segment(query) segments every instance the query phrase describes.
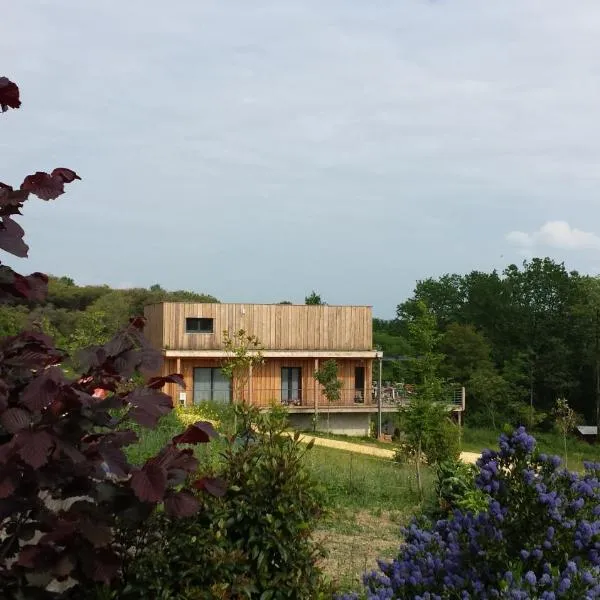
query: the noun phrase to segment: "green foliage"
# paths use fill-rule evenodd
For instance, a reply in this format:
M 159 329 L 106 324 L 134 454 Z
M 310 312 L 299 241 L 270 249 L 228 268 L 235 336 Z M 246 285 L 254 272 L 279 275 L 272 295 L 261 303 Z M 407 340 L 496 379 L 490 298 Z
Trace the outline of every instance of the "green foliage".
M 441 514 L 435 516 L 442 517 L 456 509 L 477 513 L 487 509 L 487 499 L 482 491 L 476 487 L 475 480 L 478 470 L 476 466 L 457 460 L 447 460 L 438 464 L 436 471 L 436 496 L 438 503 L 438 510 Z
M 0 337 L 4 337 L 16 335 L 25 328 L 27 321 L 27 309 L 23 306 L 18 306 L 0 305 Z
M 400 408 L 400 417 L 399 424 L 401 432 L 398 442 L 399 448 L 396 459 L 401 462 L 408 460 L 417 461 L 426 460 L 428 464 L 435 465 L 445 460 L 457 458 L 460 453 L 457 426 L 450 421 L 447 405 L 417 397 L 404 407 Z
M 262 352 L 263 349 L 257 337 L 253 335 L 249 335 L 243 328 L 232 334 L 227 330 L 223 331 L 223 343 L 224 349 L 227 355 L 222 371 L 232 381 L 233 395 L 233 401 L 238 401 L 245 402 L 245 391 L 250 378 L 252 367 L 264 363 L 264 358 Z
M 493 369 L 493 364 L 491 360 L 491 348 L 484 336 L 471 325 L 465 325 L 457 323 L 451 323 L 446 329 L 440 341 L 439 349 L 445 356 L 440 369 L 441 374 L 446 378 L 465 385 L 473 372 L 478 371 L 489 371 Z
M 262 413 L 253 408 L 236 405 L 240 434 L 226 445 L 217 473 L 229 483 L 223 498 L 204 498 L 199 516 L 175 523 L 162 517 L 151 524 L 152 535 L 144 540 L 143 549 L 129 573 L 122 596 L 123 600 L 152 597 L 190 599 L 229 598 L 284 599 L 310 600 L 317 597 L 323 585 L 322 575 L 317 565 L 322 550 L 312 539 L 313 530 L 322 512 L 323 501 L 306 465 L 306 454 L 311 451 L 296 439 L 285 434 L 286 414 L 280 409 Z
M 343 384 L 343 383 L 338 377 L 338 367 L 335 359 L 329 359 L 322 364 L 319 369 L 315 371 L 313 376 L 318 383 L 322 386 L 323 392 L 328 402 L 331 403 L 339 401 Z
M 584 414 L 588 422 L 595 419 L 594 403 L 589 400 L 595 396 L 595 378 L 600 360 L 600 278 L 567 271 L 563 265 L 548 258 L 535 258 L 520 265 L 509 265 L 503 272 L 456 274 L 418 281 L 411 298 L 398 306 L 396 321 L 374 323 L 374 330 L 405 337 L 410 343 L 410 325 L 422 315 L 422 304 L 426 305 L 437 324 L 437 334 L 442 336 L 433 351 L 445 355 L 438 372 L 439 376 L 459 382 L 467 387 L 467 419 L 478 424 L 498 425 L 512 415 L 511 423 L 526 423 L 530 426 L 546 427 L 551 424 L 547 417 L 557 397 L 568 397 L 573 409 Z M 490 398 L 495 389 L 502 396 L 494 403 Z M 488 386 L 480 377 L 484 372 L 490 381 Z M 413 371 L 413 381 L 420 374 Z M 420 355 L 416 347 L 413 354 Z
M 321 296 L 318 294 L 313 290 L 310 295 L 308 295 L 305 299 L 305 304 L 308 305 L 321 305 L 325 304 L 322 300 Z

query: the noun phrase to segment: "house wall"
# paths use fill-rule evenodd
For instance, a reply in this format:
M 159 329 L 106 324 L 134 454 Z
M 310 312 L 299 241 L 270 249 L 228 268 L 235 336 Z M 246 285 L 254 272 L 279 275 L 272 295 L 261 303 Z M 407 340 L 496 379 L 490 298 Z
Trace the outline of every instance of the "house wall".
M 370 434 L 370 426 L 371 414 L 367 413 L 341 413 L 331 412 L 329 416 L 329 425 L 327 421 L 327 415 L 319 412 L 317 424 L 317 431 L 327 431 L 329 427 L 329 432 L 336 434 L 354 436 L 365 436 Z M 313 414 L 296 414 L 292 413 L 288 415 L 290 426 L 297 430 L 308 431 L 313 430 Z
M 367 306 L 288 305 L 222 304 L 214 303 L 163 303 L 146 307 L 145 314 L 148 319 L 147 330 L 152 344 L 159 348 L 174 350 L 223 350 L 223 330 L 236 331 L 243 328 L 248 334 L 257 336 L 264 348 L 272 350 L 372 350 L 372 308 Z M 185 333 L 186 317 L 214 318 L 214 333 Z
M 279 403 L 281 399 L 281 368 L 286 367 L 300 367 L 302 371 L 302 406 L 310 407 L 319 406 L 329 406 L 313 376 L 314 371 L 323 360 L 285 358 L 287 359 L 265 359 L 264 364 L 254 367 L 251 381 L 246 386 L 244 390 L 245 401 L 252 400 L 252 404 L 262 407 L 269 407 L 274 401 Z M 179 404 L 179 395 L 182 390 L 186 393 L 186 405 L 193 405 L 193 368 L 198 367 L 223 367 L 223 359 L 185 359 L 167 358 L 163 367 L 163 374 L 178 372 L 182 374 L 185 382 L 185 391 L 174 384 L 168 384 L 164 391 L 173 397 L 175 404 Z M 355 366 L 365 366 L 365 386 L 363 394 L 366 404 L 370 403 L 372 359 L 337 359 L 338 369 L 338 377 L 342 380 L 343 385 L 340 402 L 336 406 L 354 406 L 355 390 Z

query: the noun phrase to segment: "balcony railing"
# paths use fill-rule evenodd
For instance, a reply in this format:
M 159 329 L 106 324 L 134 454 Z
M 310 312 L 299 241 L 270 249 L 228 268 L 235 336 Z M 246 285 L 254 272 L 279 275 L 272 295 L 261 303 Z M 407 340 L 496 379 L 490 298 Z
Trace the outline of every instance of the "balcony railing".
M 261 388 L 252 390 L 252 403 L 256 405 L 266 407 L 276 403 L 292 408 L 314 408 L 316 404 L 319 408 L 370 407 L 376 407 L 378 403 L 377 388 L 375 386 L 365 391 L 359 389 L 345 388 L 341 390 L 339 400 L 330 403 L 322 393 L 312 388 L 291 391 L 278 389 L 267 389 Z M 382 386 L 382 407 L 404 406 L 415 396 L 415 386 Z M 464 408 L 464 388 L 456 388 L 449 392 L 448 403 L 456 409 Z

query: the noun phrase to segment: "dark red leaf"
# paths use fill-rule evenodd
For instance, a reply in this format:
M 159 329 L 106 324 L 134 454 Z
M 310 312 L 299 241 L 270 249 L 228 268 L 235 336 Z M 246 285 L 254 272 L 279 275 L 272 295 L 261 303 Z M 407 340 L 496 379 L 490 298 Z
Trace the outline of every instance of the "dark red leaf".
M 72 557 L 67 554 L 63 554 L 58 560 L 52 569 L 52 572 L 56 577 L 61 578 L 67 577 L 75 568 L 75 561 Z
M 70 183 L 77 179 L 78 180 L 82 180 L 73 170 L 66 168 L 56 168 L 52 171 L 51 176 L 61 179 L 65 183 Z
M 117 576 L 119 571 L 120 563 L 118 559 L 113 552 L 107 549 L 96 551 L 93 562 L 91 576 L 94 581 L 110 584 Z
M 31 421 L 29 413 L 23 409 L 15 408 L 9 408 L 0 415 L 0 424 L 10 433 L 15 433 L 29 427 Z
M 151 347 L 146 347 L 141 349 L 141 360 L 139 366 L 140 372 L 145 375 L 150 375 L 160 371 L 163 363 L 163 358 L 160 351 Z
M 47 463 L 49 454 L 55 443 L 53 437 L 45 431 L 22 431 L 16 434 L 15 439 L 18 448 L 18 453 L 24 462 L 28 464 L 36 470 Z
M 142 316 L 138 316 L 130 318 L 129 322 L 130 326 L 142 332 L 146 324 L 146 318 Z
M 172 399 L 166 394 L 157 390 L 148 388 L 138 388 L 126 396 L 126 400 L 131 406 L 129 415 L 134 421 L 143 426 L 150 427 L 154 427 L 157 423 L 159 418 L 172 410 Z
M 81 452 L 74 446 L 66 442 L 60 441 L 58 447 L 64 456 L 68 457 L 72 462 L 76 463 L 81 463 L 86 460 L 86 456 Z
M 22 258 L 27 257 L 29 248 L 23 240 L 24 234 L 22 227 L 8 216 L 3 216 L 0 225 L 0 248 L 18 257 Z
M 26 297 L 28 300 L 35 301 L 42 301 L 46 299 L 48 284 L 48 278 L 44 273 L 35 272 L 25 277 L 28 287 L 28 291 Z
M 5 77 L 0 77 L 0 108 L 2 112 L 6 112 L 8 108 L 18 109 L 21 105 L 19 90 L 18 86 L 7 78 Z
M 48 544 L 54 542 L 61 542 L 71 537 L 77 530 L 77 523 L 63 519 L 58 519 L 53 523 L 52 530 L 42 536 L 40 540 L 41 544 Z
M 161 501 L 165 495 L 167 482 L 167 474 L 164 468 L 149 461 L 140 469 L 133 473 L 131 480 L 131 486 L 135 494 L 140 500 L 145 502 L 156 503 Z
M 98 451 L 104 462 L 108 472 L 118 477 L 125 477 L 129 472 L 129 464 L 125 455 L 120 448 L 112 444 L 106 444 L 98 446 Z
M 223 497 L 227 490 L 227 484 L 223 479 L 219 478 L 204 477 L 197 480 L 192 483 L 192 487 L 197 488 L 195 489 L 203 490 L 212 495 L 216 497 Z
M 59 196 L 64 193 L 64 180 L 60 177 L 55 177 L 45 172 L 38 171 L 34 174 L 26 177 L 20 187 L 20 189 L 34 194 L 43 200 L 50 200 L 55 199 Z
M 103 525 L 93 523 L 89 521 L 84 521 L 79 524 L 80 530 L 84 537 L 90 541 L 94 547 L 98 548 L 107 546 L 111 543 L 113 536 L 110 527 Z
M 28 568 L 35 568 L 42 553 L 42 547 L 39 545 L 26 545 L 21 548 L 17 562 L 21 566 Z
M 7 382 L 0 378 L 0 412 L 4 411 L 8 406 L 9 388 Z
M 27 407 L 30 411 L 39 411 L 51 404 L 58 396 L 61 390 L 61 385 L 65 380 L 60 367 L 53 366 L 41 372 L 30 384 L 25 387 L 20 396 L 20 403 Z
M 0 499 L 4 499 L 10 497 L 16 489 L 14 482 L 11 478 L 7 476 L 3 479 L 0 479 Z
M 184 443 L 188 444 L 207 443 L 213 438 L 218 437 L 218 434 L 211 423 L 202 421 L 199 421 L 189 426 L 183 433 L 172 438 L 172 442 L 175 444 L 180 444 Z
M 0 182 L 0 215 L 4 216 L 17 214 L 21 214 L 20 209 L 25 201 L 28 197 L 28 192 L 21 190 L 13 190 L 13 187 Z
M 199 509 L 199 502 L 190 492 L 184 491 L 169 493 L 165 499 L 165 512 L 169 515 L 175 517 L 188 517 L 197 513 Z
M 185 384 L 183 376 L 180 374 L 170 374 L 166 376 L 156 377 L 150 378 L 147 383 L 147 387 L 154 389 L 161 389 L 165 384 L 170 383 L 175 383 L 185 389 Z

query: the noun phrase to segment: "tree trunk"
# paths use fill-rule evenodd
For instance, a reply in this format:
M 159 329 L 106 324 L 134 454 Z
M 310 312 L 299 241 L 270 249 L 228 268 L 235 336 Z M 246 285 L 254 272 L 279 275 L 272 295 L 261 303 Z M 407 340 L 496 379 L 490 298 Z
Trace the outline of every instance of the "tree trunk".
M 421 472 L 420 468 L 421 464 L 422 444 L 421 439 L 419 439 L 417 447 L 416 458 L 416 477 L 420 500 L 423 500 L 423 492 L 421 476 Z

